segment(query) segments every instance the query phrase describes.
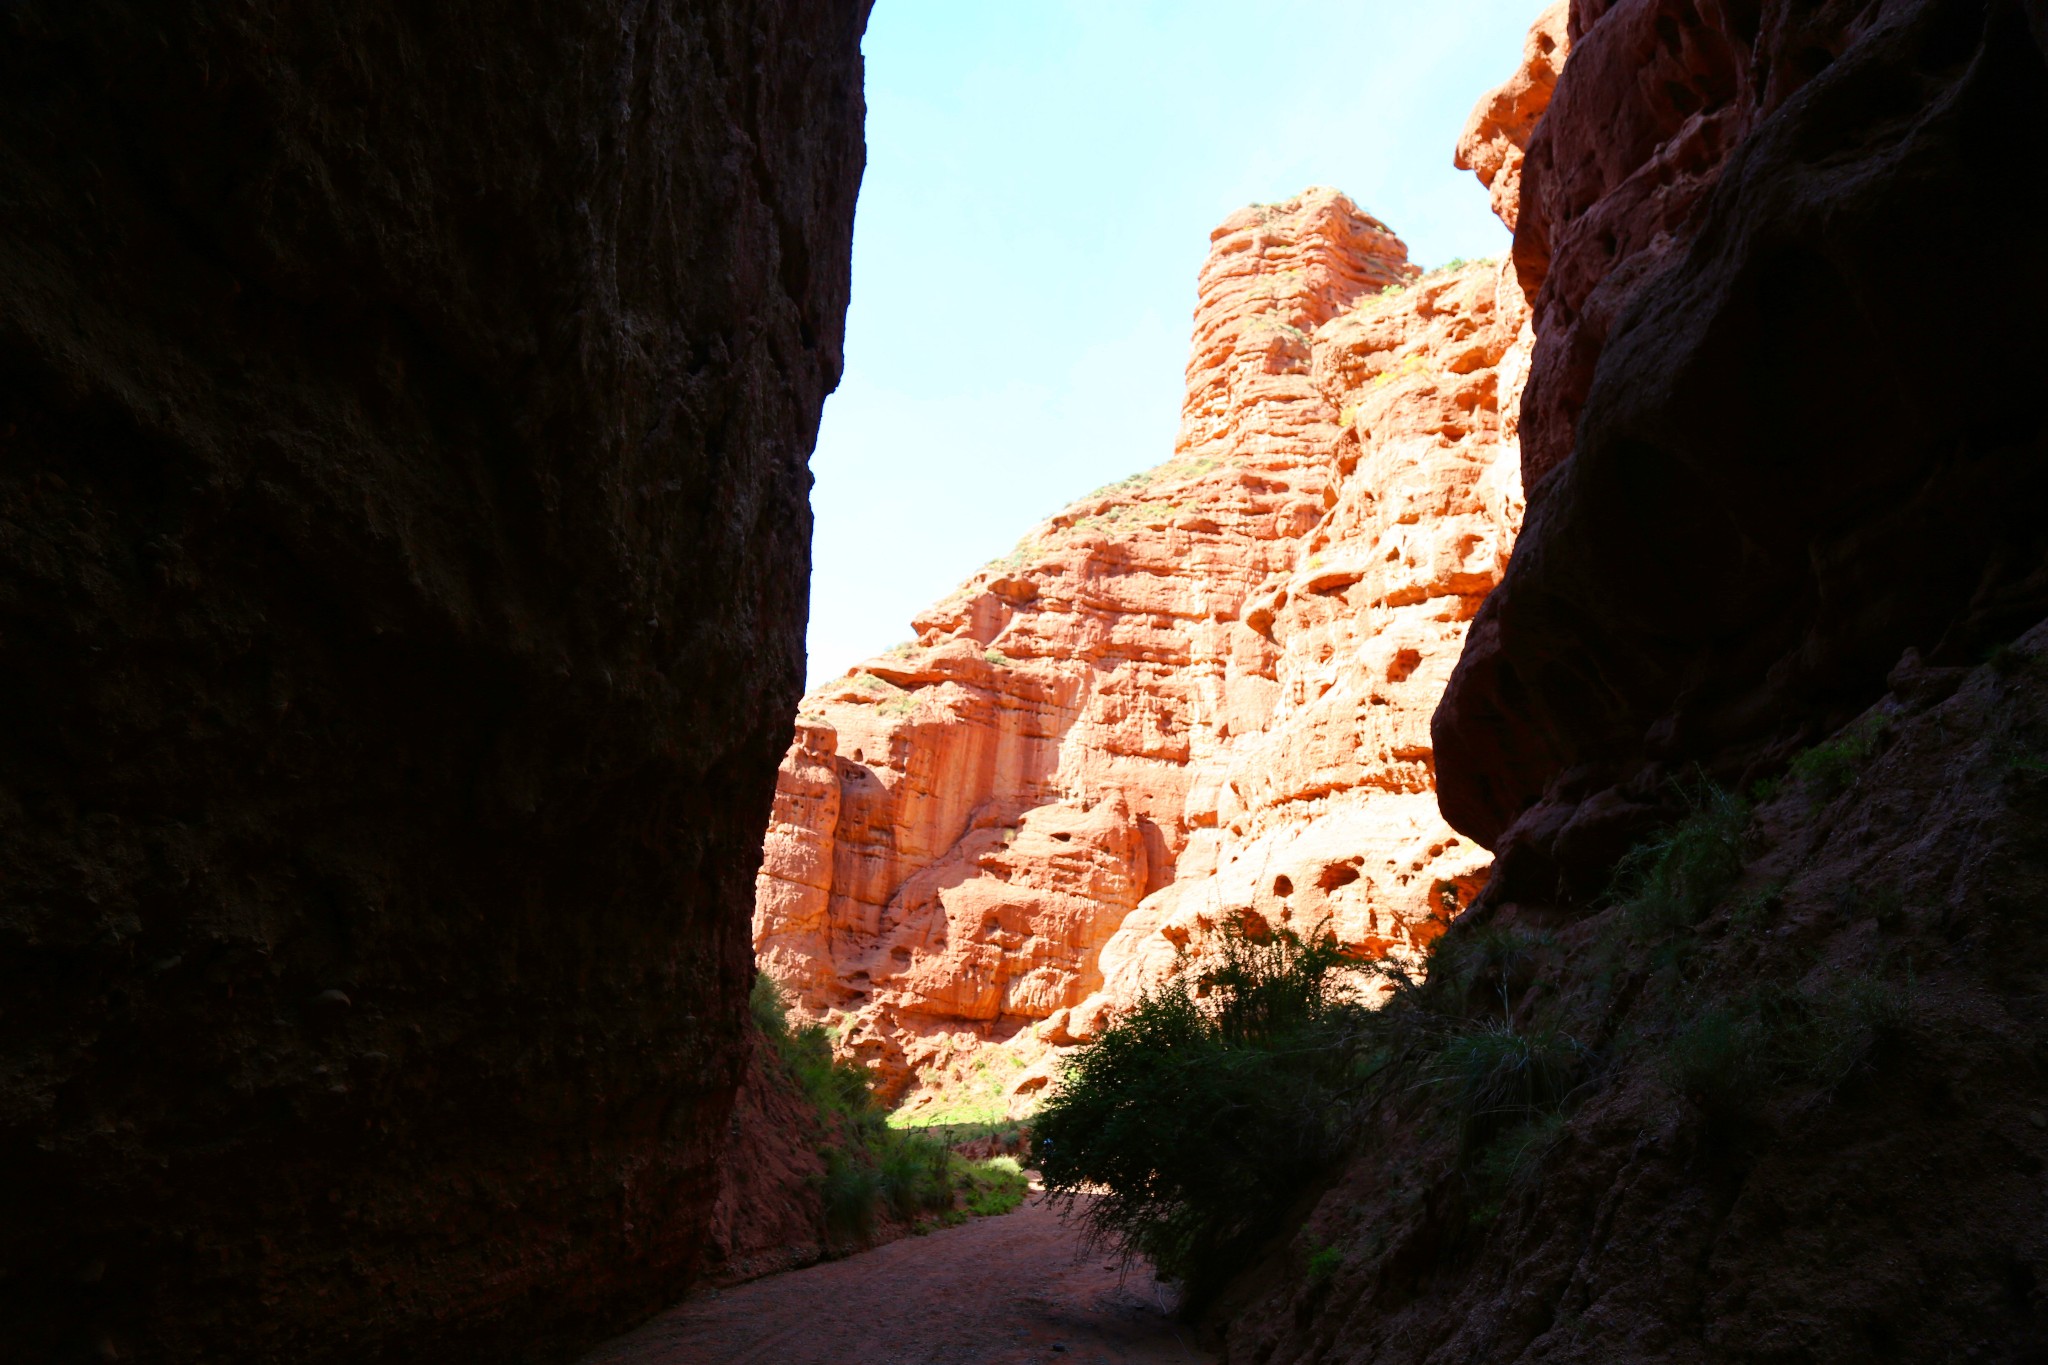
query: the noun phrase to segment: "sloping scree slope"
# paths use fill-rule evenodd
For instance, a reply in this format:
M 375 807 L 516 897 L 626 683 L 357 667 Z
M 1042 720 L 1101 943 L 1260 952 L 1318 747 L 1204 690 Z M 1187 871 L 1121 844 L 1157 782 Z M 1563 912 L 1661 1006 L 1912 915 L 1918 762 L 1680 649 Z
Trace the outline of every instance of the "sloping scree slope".
M 861 141 L 861 0 L 537 4 L 21 2 L 0 19 L 0 740 L 0 1339 L 12 1359 L 292 1360 L 545 1359 L 674 1297 L 703 1241 L 740 1053 L 753 868 L 800 685 L 809 524 L 805 464 L 839 359 Z
M 1789 781 L 1746 822 L 1742 871 L 1697 922 L 1658 940 L 1625 910 L 1482 904 L 1445 942 L 1483 931 L 1518 936 L 1531 955 L 1505 989 L 1519 1030 L 1561 1030 L 1594 1053 L 1588 1084 L 1503 1187 L 1458 1160 L 1458 1126 L 1428 1089 L 1413 1091 L 1363 1137 L 1361 1152 L 1290 1240 L 1236 1290 L 1226 1356 L 1230 1362 L 1810 1362 L 2048 1361 L 2048 766 L 2048 622 L 1995 663 L 1968 670 L 1901 661 L 1887 695 L 1860 724 L 1874 752 L 1825 781 Z M 1333 1272 L 1306 1274 L 1310 1253 L 1335 1248 Z

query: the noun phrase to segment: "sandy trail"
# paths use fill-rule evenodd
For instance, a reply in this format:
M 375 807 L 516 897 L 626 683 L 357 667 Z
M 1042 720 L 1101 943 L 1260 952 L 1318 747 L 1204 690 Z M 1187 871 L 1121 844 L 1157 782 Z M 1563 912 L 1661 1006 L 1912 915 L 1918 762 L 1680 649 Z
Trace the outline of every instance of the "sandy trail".
M 1054 1361 L 1088 1365 L 1203 1365 L 1215 1359 L 1191 1329 L 1170 1319 L 1159 1301 L 1164 1292 L 1143 1266 L 1121 1274 L 1111 1255 L 1083 1255 L 1077 1234 L 1041 1203 L 1032 1202 L 1009 1214 L 902 1240 L 847 1258 L 699 1295 L 587 1356 L 583 1365 L 995 1365 Z

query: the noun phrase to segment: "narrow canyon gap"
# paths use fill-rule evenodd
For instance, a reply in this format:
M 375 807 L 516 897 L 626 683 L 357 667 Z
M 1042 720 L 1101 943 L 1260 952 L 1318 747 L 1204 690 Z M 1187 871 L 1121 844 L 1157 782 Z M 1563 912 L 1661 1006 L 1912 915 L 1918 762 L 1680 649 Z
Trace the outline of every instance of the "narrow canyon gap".
M 0 906 L 0 1341 L 20 1360 L 557 1360 L 679 1294 L 703 1245 L 741 1057 L 752 876 L 801 681 L 809 542 L 807 463 L 825 393 L 837 382 L 861 144 L 864 0 L 416 5 L 367 0 L 220 5 L 21 2 L 0 21 Z
M 1339 191 L 1314 187 L 1287 201 L 1243 208 L 1214 229 L 1199 280 L 1179 432 L 1170 459 L 1064 508 L 914 621 L 915 639 L 811 690 L 781 773 L 756 904 L 756 952 L 805 1012 L 843 1024 L 846 1046 L 919 1113 L 975 1090 L 982 1106 L 1027 1106 L 1056 1075 L 1060 1059 L 1232 922 L 1330 931 L 1355 951 L 1416 959 L 1485 882 L 1490 856 L 1437 814 L 1429 723 L 1471 621 L 1504 568 L 1522 516 L 1519 421 L 1534 334 L 1515 270 L 1495 260 L 1421 271 L 1391 228 Z M 1524 151 L 1568 51 L 1564 5 L 1540 15 L 1515 78 L 1478 102 L 1455 152 L 1512 224 Z
M 1234 916 L 1288 924 L 1326 913 L 1356 947 L 1506 954 L 1439 1026 L 1565 1048 L 1574 1085 L 1530 1124 L 1508 1175 L 1484 1171 L 1434 1073 L 1388 1100 L 1212 1310 L 1233 1362 L 2048 1360 L 2048 1009 L 2048 544 L 2040 517 L 2048 459 L 2037 403 L 2048 273 L 2036 242 L 2047 205 L 2027 151 L 2048 101 L 2048 9 L 2018 0 L 1573 0 L 1537 20 L 1518 71 L 1482 101 L 1458 149 L 1515 235 L 1510 262 L 1418 279 L 1368 209 L 1325 191 L 1247 210 L 1216 233 L 1176 459 L 1071 506 L 915 622 L 917 639 L 812 692 L 781 776 L 754 928 L 763 962 L 896 1093 L 973 1078 L 1007 1053 L 996 1100 L 1024 1104 L 1173 954 Z M 1726 863 L 1660 921 L 1628 875 L 1706 831 Z M 1409 846 L 1376 846 L 1365 814 L 1422 793 L 1446 827 Z

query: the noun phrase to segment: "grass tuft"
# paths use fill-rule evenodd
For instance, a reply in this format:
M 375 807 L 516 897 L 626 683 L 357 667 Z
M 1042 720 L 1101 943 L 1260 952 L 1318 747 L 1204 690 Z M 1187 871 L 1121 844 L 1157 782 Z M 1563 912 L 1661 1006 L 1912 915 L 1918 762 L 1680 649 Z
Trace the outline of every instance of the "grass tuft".
M 1635 937 L 1653 941 L 1694 926 L 1734 883 L 1743 865 L 1750 807 L 1742 797 L 1702 780 L 1685 794 L 1689 813 L 1668 828 L 1637 845 L 1618 863 L 1610 894 L 1623 908 L 1624 920 Z
M 970 1162 L 956 1156 L 953 1160 L 956 1176 L 963 1186 L 964 1206 L 968 1212 L 977 1216 L 995 1216 L 1010 1212 L 1022 1203 L 1028 1190 L 1028 1182 L 1019 1163 L 1013 1157 L 1001 1156 L 978 1162 Z
M 1890 718 L 1880 713 L 1871 713 L 1845 727 L 1833 736 L 1794 757 L 1788 768 L 1788 777 L 1802 784 L 1810 800 L 1816 803 L 1828 801 L 1852 785 L 1890 725 Z
M 1503 1020 L 1458 1033 L 1448 1039 L 1428 1072 L 1428 1081 L 1447 1094 L 1460 1121 L 1467 1146 L 1477 1151 L 1503 1128 L 1559 1110 L 1590 1073 L 1591 1053 L 1569 1036 L 1547 1030 L 1521 1031 Z
M 796 1085 L 819 1116 L 825 1168 L 818 1181 L 828 1235 L 844 1243 L 868 1240 L 882 1211 L 904 1222 L 935 1214 L 943 1218 L 1010 1211 L 1022 1200 L 1023 1177 L 1014 1160 L 973 1162 L 954 1154 L 947 1143 L 924 1133 L 891 1128 L 870 1087 L 867 1072 L 859 1064 L 834 1056 L 828 1031 L 817 1023 L 791 1028 L 788 1003 L 770 977 L 759 973 L 750 994 L 750 1016 Z
M 1747 1112 L 1770 1090 L 1799 1081 L 1835 1091 L 1869 1066 L 1882 1050 L 1903 1038 L 1911 1016 L 1907 992 L 1868 974 L 1834 979 L 1812 991 L 1767 982 L 1697 1012 L 1674 1033 L 1666 1048 L 1665 1073 L 1668 1082 L 1713 1115 Z

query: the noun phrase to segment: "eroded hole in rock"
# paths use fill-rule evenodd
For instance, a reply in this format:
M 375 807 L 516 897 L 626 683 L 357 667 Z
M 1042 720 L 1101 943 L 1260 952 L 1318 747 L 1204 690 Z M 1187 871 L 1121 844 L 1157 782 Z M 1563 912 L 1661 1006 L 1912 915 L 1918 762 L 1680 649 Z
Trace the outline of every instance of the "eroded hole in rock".
M 1357 867 L 1348 863 L 1333 863 L 1326 866 L 1317 877 L 1317 887 L 1327 892 L 1352 883 L 1359 879 L 1360 873 Z

